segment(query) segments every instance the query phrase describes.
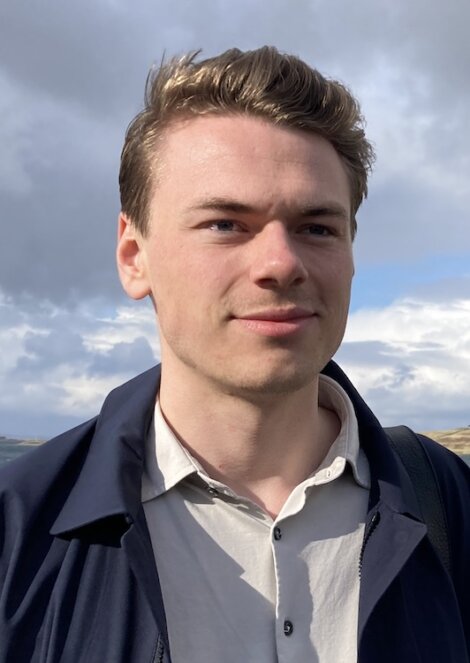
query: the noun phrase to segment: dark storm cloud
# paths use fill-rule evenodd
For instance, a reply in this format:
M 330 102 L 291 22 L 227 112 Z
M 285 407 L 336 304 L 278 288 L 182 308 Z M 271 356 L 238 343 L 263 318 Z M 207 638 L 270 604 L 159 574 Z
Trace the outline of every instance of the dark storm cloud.
M 424 255 L 431 254 L 438 258 L 450 253 L 468 253 L 470 266 L 470 222 L 467 204 L 463 197 L 445 195 L 444 191 L 435 196 L 435 188 L 414 179 L 412 174 L 404 173 L 379 182 L 373 187 L 366 206 L 359 215 L 356 245 L 356 259 L 363 264 L 383 263 L 389 260 L 397 260 L 401 262 L 415 262 Z
M 145 74 L 139 67 L 143 60 L 149 62 L 154 56 L 154 45 L 150 39 L 152 28 L 156 33 L 156 17 L 151 3 L 141 3 L 135 12 L 130 8 L 102 1 L 85 0 L 66 3 L 56 0 L 45 3 L 7 0 L 0 5 L 0 59 L 3 71 L 28 90 L 34 89 L 39 97 L 49 96 L 61 103 L 81 107 L 89 112 L 101 115 L 120 114 L 122 105 L 128 108 L 134 106 L 136 101 L 129 97 L 127 86 L 142 80 Z
M 228 0 L 143 0 L 133 4 L 124 0 L 2 0 L 0 12 L 0 336 L 5 348 L 0 360 L 0 432 L 48 436 L 95 414 L 107 390 L 155 362 L 148 341 L 154 328 L 140 313 L 119 317 L 115 308 L 124 301 L 114 267 L 115 224 L 119 207 L 117 177 L 120 151 L 126 124 L 140 108 L 147 69 L 163 56 L 201 47 L 208 56 L 230 47 L 251 48 L 267 43 L 297 54 L 324 72 L 347 83 L 362 100 L 369 133 L 379 149 L 376 174 L 372 180 L 370 200 L 360 215 L 356 253 L 358 262 L 373 270 L 375 264 L 414 265 L 421 257 L 464 261 L 470 250 L 470 160 L 470 132 L 466 129 L 469 105 L 470 3 L 466 0 L 375 0 L 296 0 L 240 0 L 235 3 Z M 359 323 L 369 333 L 382 324 L 381 333 L 363 341 L 345 343 L 337 356 L 354 377 L 355 368 L 364 394 L 386 423 L 406 422 L 426 429 L 468 424 L 468 384 L 467 313 L 445 320 L 448 300 L 469 299 L 469 279 L 449 270 L 453 278 L 430 284 L 430 268 L 425 275 L 426 287 L 413 280 L 413 292 L 425 305 L 401 319 L 397 308 L 381 323 L 380 272 L 373 271 L 376 316 Z M 409 343 L 411 321 L 430 320 L 414 344 Z M 398 318 L 403 334 L 396 344 L 390 335 Z M 443 302 L 438 322 L 432 315 L 433 302 Z M 431 339 L 425 337 L 432 328 L 440 332 Z M 390 285 L 387 303 L 397 294 Z M 429 377 L 429 366 L 440 371 Z
M 119 154 L 126 125 L 140 106 L 147 68 L 165 52 L 172 54 L 201 46 L 208 55 L 234 45 L 247 49 L 268 42 L 300 55 L 333 76 L 341 77 L 361 95 L 379 123 L 381 111 L 372 107 L 367 91 L 380 90 L 385 73 L 390 76 L 388 93 L 401 100 L 398 106 L 403 126 L 419 127 L 421 163 L 435 163 L 451 180 L 454 173 L 462 178 L 469 167 L 470 139 L 465 123 L 470 92 L 468 83 L 470 4 L 464 0 L 417 2 L 301 0 L 294 5 L 281 1 L 243 0 L 237 4 L 222 0 L 126 3 L 120 0 L 31 2 L 8 0 L 0 4 L 0 184 L 2 222 L 7 237 L 0 244 L 0 289 L 9 294 L 28 293 L 65 305 L 91 297 L 104 297 L 115 303 L 122 301 L 114 266 L 115 219 L 119 208 L 117 178 Z M 379 238 L 381 255 L 400 260 L 404 252 L 433 252 L 436 247 L 452 251 L 469 239 L 468 194 L 450 201 L 448 189 L 416 176 L 408 166 L 403 173 L 380 180 L 363 217 L 371 220 L 359 259 L 367 261 L 376 255 Z M 378 167 L 395 157 L 393 141 L 379 156 Z M 446 237 L 439 237 L 445 212 L 450 223 Z
M 2 192 L 2 213 L 9 226 L 5 232 L 10 241 L 0 244 L 0 284 L 6 294 L 34 293 L 37 297 L 63 303 L 67 300 L 76 301 L 84 296 L 91 297 L 107 296 L 116 299 L 121 295 L 114 262 L 115 229 L 118 205 L 115 189 L 115 172 L 101 164 L 95 156 L 96 146 L 90 143 L 90 152 L 78 162 L 67 148 L 71 137 L 64 137 L 59 145 L 39 145 L 44 163 L 29 163 L 27 169 L 31 183 L 28 195 L 19 195 L 15 192 Z M 81 144 L 89 142 L 85 134 Z

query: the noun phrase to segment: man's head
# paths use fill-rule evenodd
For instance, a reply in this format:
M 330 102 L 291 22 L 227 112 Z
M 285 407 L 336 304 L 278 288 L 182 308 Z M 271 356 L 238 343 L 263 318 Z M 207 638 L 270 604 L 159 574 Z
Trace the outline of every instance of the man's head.
M 137 299 L 151 295 L 157 312 L 160 331 L 163 385 L 171 374 L 174 390 L 191 383 L 193 391 L 209 385 L 218 391 L 253 398 L 296 391 L 311 384 L 340 345 L 346 324 L 354 268 L 352 250 L 355 213 L 365 193 L 372 152 L 363 134 L 357 104 L 342 85 L 329 82 L 296 58 L 280 55 L 273 49 L 265 48 L 245 55 L 236 50 L 197 65 L 192 57 L 167 65 L 150 79 L 147 90 L 147 108 L 132 122 L 126 137 L 121 170 L 122 209 L 117 254 L 121 280 L 128 295 Z
M 243 52 L 237 49 L 231 49 L 215 57 L 197 62 L 197 53 L 173 60 L 150 72 L 147 82 L 144 109 L 129 125 L 121 158 L 120 182 L 121 204 L 123 212 L 144 236 L 147 232 L 150 200 L 158 178 L 159 166 L 159 144 L 164 132 L 172 123 L 184 118 L 212 115 L 246 115 L 264 119 L 276 125 L 300 129 L 323 137 L 331 143 L 343 161 L 349 177 L 351 197 L 351 229 L 353 238 L 356 231 L 356 213 L 367 192 L 367 179 L 374 157 L 372 147 L 365 137 L 358 103 L 342 84 L 326 78 L 295 56 L 281 54 L 275 48 L 266 46 L 253 51 Z

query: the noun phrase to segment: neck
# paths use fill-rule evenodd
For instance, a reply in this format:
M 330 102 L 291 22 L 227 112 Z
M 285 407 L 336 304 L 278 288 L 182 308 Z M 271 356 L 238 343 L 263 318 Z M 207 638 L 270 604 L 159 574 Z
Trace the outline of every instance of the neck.
M 249 498 L 275 517 L 295 486 L 309 476 L 320 464 L 339 431 L 340 425 L 335 414 L 318 406 L 318 376 L 302 388 L 292 393 L 272 394 L 250 399 L 222 392 L 210 384 L 187 376 L 185 380 L 175 380 L 173 375 L 167 375 L 163 364 L 159 400 L 163 415 L 181 442 L 200 463 L 212 478 L 224 483 L 240 495 Z

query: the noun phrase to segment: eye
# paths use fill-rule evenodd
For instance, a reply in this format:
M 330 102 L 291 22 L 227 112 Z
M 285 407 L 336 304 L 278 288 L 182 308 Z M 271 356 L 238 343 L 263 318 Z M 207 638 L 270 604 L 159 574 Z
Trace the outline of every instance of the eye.
M 234 232 L 235 231 L 240 230 L 240 226 L 234 222 L 229 220 L 220 220 L 212 222 L 209 226 L 209 229 L 212 230 L 224 233 Z
M 300 229 L 300 233 L 305 235 L 314 236 L 322 236 L 327 237 L 333 234 L 331 228 L 321 224 L 310 224 Z

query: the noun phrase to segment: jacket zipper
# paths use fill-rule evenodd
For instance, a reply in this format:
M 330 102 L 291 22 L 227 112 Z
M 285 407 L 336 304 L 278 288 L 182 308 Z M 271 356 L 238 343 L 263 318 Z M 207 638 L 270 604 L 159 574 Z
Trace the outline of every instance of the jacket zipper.
M 164 651 L 164 645 L 163 640 L 161 636 L 159 636 L 156 649 L 155 654 L 153 661 L 153 663 L 163 663 Z
M 372 516 L 368 524 L 364 537 L 360 553 L 359 562 L 359 578 L 361 578 L 362 572 L 363 558 L 366 546 L 373 532 L 376 528 L 380 520 L 380 512 L 376 511 Z

